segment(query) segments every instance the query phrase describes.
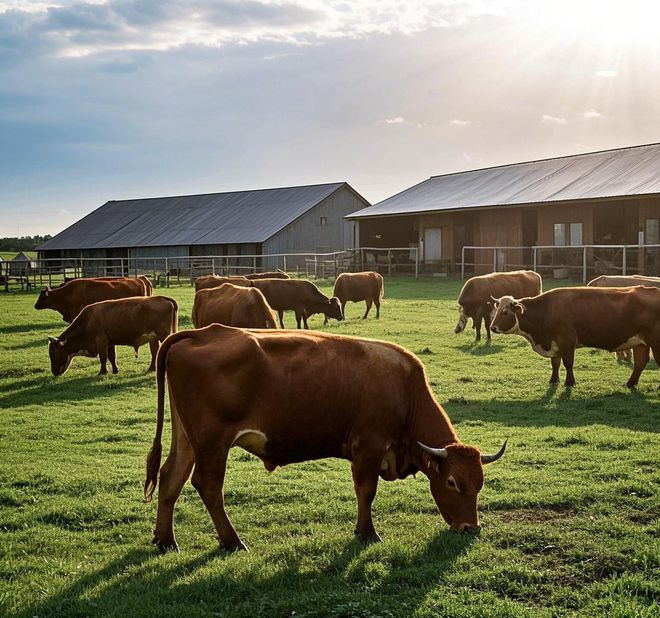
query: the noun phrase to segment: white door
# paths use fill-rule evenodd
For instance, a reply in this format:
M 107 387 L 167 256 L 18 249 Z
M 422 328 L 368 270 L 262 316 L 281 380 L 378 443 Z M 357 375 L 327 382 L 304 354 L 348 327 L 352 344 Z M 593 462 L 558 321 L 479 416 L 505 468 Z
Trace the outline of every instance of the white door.
M 426 228 L 424 231 L 424 260 L 427 262 L 440 261 L 442 256 L 442 232 L 441 228 Z

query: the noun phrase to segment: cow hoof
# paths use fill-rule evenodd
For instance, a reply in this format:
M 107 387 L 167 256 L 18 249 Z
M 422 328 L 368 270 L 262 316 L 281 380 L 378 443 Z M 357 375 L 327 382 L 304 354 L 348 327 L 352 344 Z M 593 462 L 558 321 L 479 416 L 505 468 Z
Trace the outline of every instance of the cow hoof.
M 572 382 L 566 381 L 564 385 L 566 386 L 564 387 L 570 388 L 574 387 L 576 384 L 575 380 L 574 382 L 573 380 Z
M 382 542 L 381 537 L 375 532 L 367 534 L 363 534 L 356 531 L 356 535 L 359 542 L 365 545 L 369 545 L 374 543 L 378 543 Z
M 181 553 L 178 545 L 175 540 L 170 544 L 161 543 L 155 536 L 152 541 L 152 542 L 158 549 L 161 554 L 164 554 L 172 552 Z
M 117 374 L 119 372 L 118 369 L 117 370 L 116 368 L 112 370 L 113 375 L 114 374 Z
M 637 385 L 637 382 L 631 383 L 632 382 L 628 382 L 627 384 L 626 382 L 626 387 L 630 389 L 636 389 Z
M 233 553 L 237 552 L 242 551 L 248 552 L 249 551 L 247 547 L 240 539 L 237 543 L 230 545 L 226 545 L 221 543 L 220 548 L 228 553 Z
M 549 380 L 549 384 L 553 386 L 555 386 L 559 384 L 559 380 L 558 378 L 556 379 L 552 378 Z

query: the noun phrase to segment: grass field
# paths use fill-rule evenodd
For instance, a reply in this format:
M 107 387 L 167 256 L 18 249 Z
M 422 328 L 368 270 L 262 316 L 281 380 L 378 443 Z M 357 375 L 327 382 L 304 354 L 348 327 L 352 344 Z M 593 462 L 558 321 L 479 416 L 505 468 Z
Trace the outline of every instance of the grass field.
M 149 350 L 143 347 L 137 361 L 129 348 L 118 349 L 119 376 L 97 377 L 98 360 L 75 359 L 67 374 L 57 379 L 50 374 L 46 338 L 65 330 L 57 313 L 33 310 L 36 293 L 0 295 L 0 616 L 269 616 L 347 617 L 660 616 L 660 426 L 659 371 L 651 362 L 634 392 L 623 387 L 631 370 L 603 351 L 579 350 L 576 357 L 577 388 L 549 388 L 550 361 L 539 356 L 519 337 L 496 336 L 490 346 L 474 344 L 473 330 L 454 336 L 459 282 L 388 279 L 381 320 L 360 321 L 364 306 L 348 305 L 346 322 L 329 324 L 328 331 L 396 341 L 418 354 L 426 366 L 432 386 L 463 439 L 493 453 L 509 437 L 509 450 L 502 460 L 488 467 L 480 507 L 483 530 L 479 538 L 452 534 L 437 513 L 424 475 L 392 483 L 382 481 L 374 505 L 374 520 L 384 542 L 364 548 L 352 538 L 356 506 L 348 461 L 324 460 L 286 467 L 268 475 L 257 458 L 234 448 L 225 485 L 228 514 L 251 552 L 228 555 L 219 552 L 211 520 L 193 488 L 187 483 L 174 515 L 181 553 L 162 556 L 150 545 L 157 504 L 142 504 L 144 461 L 155 431 L 155 379 L 145 373 Z M 193 292 L 189 287 L 166 290 L 181 303 L 181 328 L 189 328 Z M 309 326 L 323 328 L 320 316 L 313 317 Z M 169 430 L 166 426 L 164 444 L 167 453 Z

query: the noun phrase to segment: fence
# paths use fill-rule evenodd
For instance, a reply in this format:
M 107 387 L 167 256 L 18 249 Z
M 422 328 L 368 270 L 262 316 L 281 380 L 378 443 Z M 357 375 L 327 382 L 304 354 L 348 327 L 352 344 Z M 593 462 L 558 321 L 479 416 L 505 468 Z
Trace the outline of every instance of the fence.
M 15 266 L 10 267 L 11 262 L 0 262 L 0 289 L 9 290 L 10 283 L 24 289 L 34 287 L 57 286 L 69 278 L 127 276 L 148 275 L 156 285 L 168 287 L 172 284 L 191 284 L 196 277 L 209 274 L 226 275 L 248 274 L 280 269 L 293 275 L 317 278 L 335 277 L 342 272 L 355 272 L 363 270 L 375 270 L 385 274 L 413 274 L 417 278 L 419 271 L 419 253 L 417 248 L 383 248 L 364 247 L 328 253 L 300 253 L 256 255 L 235 255 L 135 258 L 48 258 L 27 263 L 19 269 Z
M 465 278 L 466 274 L 481 274 L 492 272 L 522 269 L 531 269 L 546 277 L 561 279 L 577 279 L 585 283 L 593 277 L 603 274 L 638 274 L 652 276 L 660 276 L 660 244 L 651 245 L 586 245 L 572 246 L 486 247 L 468 246 L 463 247 L 461 257 L 461 278 Z

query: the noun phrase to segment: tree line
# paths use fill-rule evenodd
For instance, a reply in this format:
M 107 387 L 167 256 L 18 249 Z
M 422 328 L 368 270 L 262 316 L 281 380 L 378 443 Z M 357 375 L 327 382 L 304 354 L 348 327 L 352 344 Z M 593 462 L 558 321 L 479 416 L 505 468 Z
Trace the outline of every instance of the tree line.
M 33 251 L 40 245 L 53 237 L 50 235 L 34 235 L 36 236 L 13 237 L 6 237 L 0 238 L 0 251 L 5 252 L 10 252 L 14 251 L 18 252 L 23 251 Z

